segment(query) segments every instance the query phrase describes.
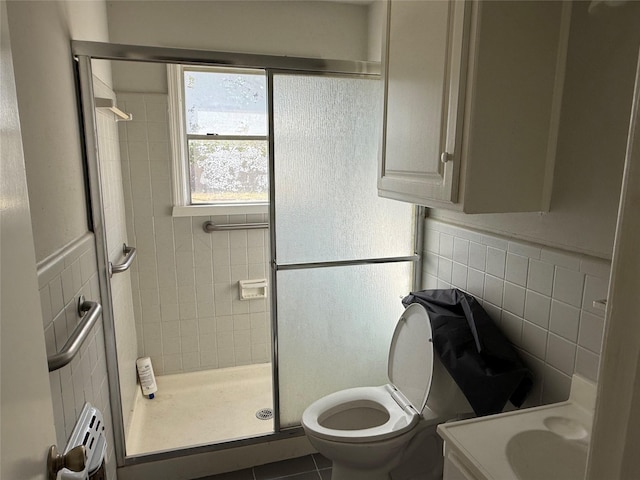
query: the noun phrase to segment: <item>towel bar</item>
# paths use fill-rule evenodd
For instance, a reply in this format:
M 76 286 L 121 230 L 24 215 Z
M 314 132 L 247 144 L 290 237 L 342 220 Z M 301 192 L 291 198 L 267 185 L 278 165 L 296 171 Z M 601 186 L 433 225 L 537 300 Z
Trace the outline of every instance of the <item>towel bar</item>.
M 211 221 L 203 222 L 203 230 L 208 233 L 215 231 L 233 230 L 252 229 L 265 229 L 269 228 L 269 224 L 265 222 L 266 223 L 254 223 L 232 224 L 215 224 Z
M 101 313 L 102 308 L 99 303 L 92 301 L 85 301 L 84 296 L 80 296 L 78 303 L 78 312 L 82 319 L 69 337 L 67 341 L 59 352 L 48 357 L 47 359 L 49 372 L 59 369 L 70 363 L 77 354 L 81 346 L 84 342 Z
M 114 265 L 109 261 L 109 276 L 112 277 L 116 273 L 120 273 L 124 272 L 129 269 L 132 263 L 136 256 L 136 248 L 123 244 L 123 253 L 125 256 L 125 261 L 120 264 Z

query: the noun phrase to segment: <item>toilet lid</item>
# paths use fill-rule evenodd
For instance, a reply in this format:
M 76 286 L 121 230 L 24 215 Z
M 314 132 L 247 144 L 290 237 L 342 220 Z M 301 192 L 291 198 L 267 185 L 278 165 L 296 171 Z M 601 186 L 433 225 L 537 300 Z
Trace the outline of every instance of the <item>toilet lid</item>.
M 398 321 L 393 336 L 389 353 L 388 366 L 388 376 L 390 381 L 411 403 L 418 412 L 422 412 L 426 404 L 432 379 L 433 365 L 433 350 L 431 326 L 427 311 L 420 305 L 415 303 L 407 307 Z

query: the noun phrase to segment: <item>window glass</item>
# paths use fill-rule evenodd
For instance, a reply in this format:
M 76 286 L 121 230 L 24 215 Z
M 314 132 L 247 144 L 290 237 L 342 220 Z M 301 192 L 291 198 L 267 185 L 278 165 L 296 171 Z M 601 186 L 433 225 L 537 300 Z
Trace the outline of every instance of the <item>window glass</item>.
M 188 140 L 189 153 L 191 198 L 191 204 L 214 203 L 237 203 L 268 202 L 268 142 L 264 140 Z
M 184 100 L 184 116 L 188 154 L 190 198 L 190 204 L 243 204 L 268 202 L 268 142 L 267 91 L 265 71 L 241 71 L 230 69 L 190 70 L 185 68 L 183 72 Z
M 208 135 L 267 135 L 266 78 L 264 72 L 258 73 L 225 73 L 218 71 L 200 71 L 184 70 L 185 111 L 186 128 L 187 134 Z

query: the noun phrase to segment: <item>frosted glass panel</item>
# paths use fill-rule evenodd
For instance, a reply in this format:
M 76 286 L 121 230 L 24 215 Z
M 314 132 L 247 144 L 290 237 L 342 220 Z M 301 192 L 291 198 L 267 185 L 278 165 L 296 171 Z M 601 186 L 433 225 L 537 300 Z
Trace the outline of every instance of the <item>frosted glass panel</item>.
M 379 81 L 356 78 L 280 75 L 274 77 L 274 126 L 275 166 L 274 170 L 277 243 L 276 258 L 280 264 L 413 255 L 412 218 L 412 205 L 377 197 L 377 168 L 381 118 L 381 85 Z
M 334 391 L 357 386 L 373 386 L 388 383 L 386 374 L 388 350 L 395 325 L 403 310 L 400 298 L 410 291 L 411 263 L 388 264 L 281 271 L 277 273 L 278 291 L 278 342 L 280 411 L 281 427 L 299 425 L 303 410 L 315 400 Z

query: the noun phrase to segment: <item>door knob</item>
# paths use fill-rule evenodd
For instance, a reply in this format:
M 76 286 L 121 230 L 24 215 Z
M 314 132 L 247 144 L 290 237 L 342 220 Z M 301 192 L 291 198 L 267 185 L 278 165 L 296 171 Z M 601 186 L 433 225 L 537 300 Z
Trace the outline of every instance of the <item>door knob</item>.
M 63 468 L 66 468 L 74 472 L 80 472 L 84 470 L 86 465 L 86 450 L 84 445 L 80 445 L 73 448 L 66 455 L 59 454 L 56 446 L 52 445 L 50 448 L 47 461 L 48 479 L 51 480 L 56 480 L 57 472 Z

